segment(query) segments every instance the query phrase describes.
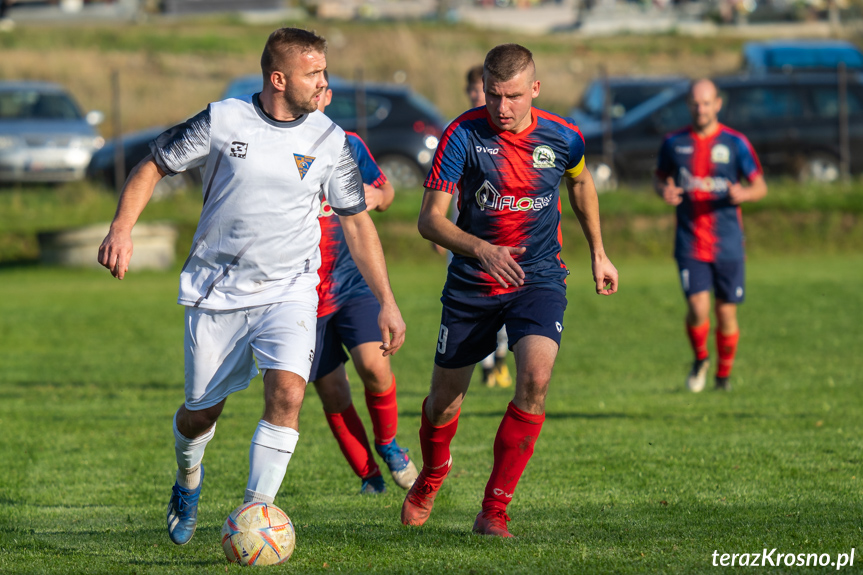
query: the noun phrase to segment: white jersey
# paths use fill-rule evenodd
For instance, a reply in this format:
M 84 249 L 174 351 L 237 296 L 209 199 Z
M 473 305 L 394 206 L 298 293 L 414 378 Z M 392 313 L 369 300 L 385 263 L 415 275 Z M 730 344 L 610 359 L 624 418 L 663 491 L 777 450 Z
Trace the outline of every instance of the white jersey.
M 192 247 L 181 273 L 178 303 L 182 305 L 221 310 L 246 308 L 294 299 L 298 291 L 314 290 L 318 280 L 320 229 L 318 221 L 322 193 L 337 215 L 353 215 L 366 209 L 361 179 L 342 130 L 321 112 L 313 112 L 290 122 L 278 122 L 263 112 L 256 94 L 210 104 L 206 110 L 161 134 L 149 145 L 157 164 L 168 174 L 203 167 L 203 208 Z

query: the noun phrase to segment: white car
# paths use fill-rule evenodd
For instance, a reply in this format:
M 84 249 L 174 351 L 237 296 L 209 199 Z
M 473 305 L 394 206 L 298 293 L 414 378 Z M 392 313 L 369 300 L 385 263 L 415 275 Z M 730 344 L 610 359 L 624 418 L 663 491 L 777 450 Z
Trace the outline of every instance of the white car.
M 60 85 L 44 82 L 18 81 L 2 81 L 0 85 L 0 182 L 63 182 L 83 179 L 93 152 L 104 145 L 104 140 L 94 129 L 105 118 L 101 112 L 93 111 L 83 116 L 73 98 Z

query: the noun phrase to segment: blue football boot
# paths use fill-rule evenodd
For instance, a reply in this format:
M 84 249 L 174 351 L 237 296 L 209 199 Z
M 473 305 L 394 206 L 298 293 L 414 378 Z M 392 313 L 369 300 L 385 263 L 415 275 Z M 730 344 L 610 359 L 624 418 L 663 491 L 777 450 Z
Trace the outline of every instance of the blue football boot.
M 197 521 L 198 504 L 204 477 L 204 471 L 203 464 L 201 464 L 201 472 L 199 485 L 195 490 L 189 490 L 179 485 L 176 481 L 172 489 L 172 495 L 167 508 L 167 523 L 169 536 L 172 542 L 178 545 L 183 545 L 189 542 L 195 533 Z
M 417 469 L 412 461 L 407 455 L 408 449 L 399 447 L 395 439 L 389 443 L 385 445 L 374 444 L 377 452 L 383 459 L 390 471 L 393 479 L 398 486 L 404 489 L 410 489 L 418 475 Z

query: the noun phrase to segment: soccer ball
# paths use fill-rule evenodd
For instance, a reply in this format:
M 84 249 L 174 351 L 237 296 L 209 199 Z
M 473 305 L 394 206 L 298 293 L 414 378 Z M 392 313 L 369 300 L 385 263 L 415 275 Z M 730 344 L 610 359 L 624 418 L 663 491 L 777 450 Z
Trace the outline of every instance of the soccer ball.
M 222 546 L 227 559 L 242 565 L 273 565 L 283 563 L 289 559 L 295 548 L 296 537 L 294 527 L 289 517 L 279 508 L 274 505 L 260 502 L 242 504 L 230 514 L 224 523 L 221 534 Z

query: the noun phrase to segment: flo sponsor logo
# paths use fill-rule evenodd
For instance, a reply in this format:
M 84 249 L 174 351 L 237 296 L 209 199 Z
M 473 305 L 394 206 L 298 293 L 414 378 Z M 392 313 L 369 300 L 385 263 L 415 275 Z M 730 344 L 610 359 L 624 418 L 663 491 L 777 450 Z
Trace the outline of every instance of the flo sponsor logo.
M 732 183 L 728 178 L 708 176 L 704 177 L 698 177 L 694 176 L 685 168 L 680 168 L 680 187 L 687 192 L 699 191 L 720 194 L 727 193 Z
M 498 211 L 507 210 L 514 211 L 538 211 L 544 208 L 550 204 L 552 199 L 552 195 L 534 198 L 528 197 L 518 197 L 511 195 L 501 195 L 491 183 L 486 180 L 476 193 L 475 196 L 479 208 L 484 211 L 488 209 Z

